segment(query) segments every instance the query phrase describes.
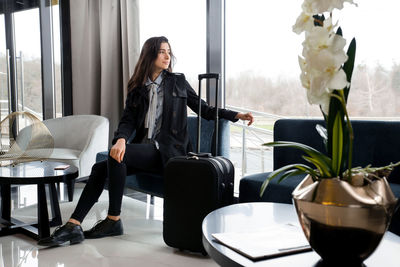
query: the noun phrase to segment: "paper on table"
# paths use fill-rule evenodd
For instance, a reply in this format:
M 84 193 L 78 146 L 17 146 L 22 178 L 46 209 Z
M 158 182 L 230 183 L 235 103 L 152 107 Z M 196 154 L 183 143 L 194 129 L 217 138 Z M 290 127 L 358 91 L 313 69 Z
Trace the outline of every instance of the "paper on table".
M 221 233 L 215 233 L 211 235 L 221 243 L 234 250 L 253 260 L 255 260 L 300 252 L 312 250 L 311 249 L 308 242 L 299 226 L 288 223 L 286 224 L 273 226 L 245 232 Z

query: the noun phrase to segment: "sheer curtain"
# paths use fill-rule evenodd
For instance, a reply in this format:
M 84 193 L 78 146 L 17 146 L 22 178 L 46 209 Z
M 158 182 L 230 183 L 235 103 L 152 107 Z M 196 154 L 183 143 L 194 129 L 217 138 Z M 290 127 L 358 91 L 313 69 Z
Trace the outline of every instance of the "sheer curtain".
M 73 85 L 73 114 L 95 114 L 107 117 L 110 122 L 110 141 L 118 124 L 123 109 L 127 83 L 132 74 L 140 52 L 139 33 L 139 19 L 138 0 L 70 0 L 71 26 L 72 77 Z

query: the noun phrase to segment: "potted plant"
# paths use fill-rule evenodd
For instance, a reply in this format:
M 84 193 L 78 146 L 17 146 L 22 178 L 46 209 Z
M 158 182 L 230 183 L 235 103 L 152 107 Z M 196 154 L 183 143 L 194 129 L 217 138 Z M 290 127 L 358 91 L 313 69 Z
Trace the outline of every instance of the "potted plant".
M 299 149 L 304 152 L 303 158 L 314 167 L 303 164 L 294 164 L 282 167 L 270 173 L 261 187 L 261 196 L 271 179 L 277 178 L 281 181 L 294 175 L 307 174 L 305 178 L 292 193 L 297 213 L 304 232 L 311 246 L 322 258 L 325 263 L 330 263 L 335 266 L 359 266 L 376 248 L 387 229 L 397 201 L 392 192 L 385 178 L 397 164 L 376 168 L 370 166 L 362 167 L 352 167 L 353 140 L 354 136 L 346 105 L 350 90 L 356 50 L 356 42 L 354 37 L 345 53 L 344 49 L 346 42 L 342 35 L 342 31 L 333 20 L 333 11 L 342 9 L 345 1 L 357 5 L 351 0 L 305 0 L 302 6 L 302 12 L 293 27 L 293 31 L 299 34 L 305 32 L 302 55 L 298 57 L 301 70 L 301 83 L 306 90 L 309 103 L 319 105 L 325 121 L 325 127 L 319 124 L 316 128 L 326 147 L 326 154 L 311 147 L 298 143 L 281 141 L 263 144 L 274 147 L 290 147 Z

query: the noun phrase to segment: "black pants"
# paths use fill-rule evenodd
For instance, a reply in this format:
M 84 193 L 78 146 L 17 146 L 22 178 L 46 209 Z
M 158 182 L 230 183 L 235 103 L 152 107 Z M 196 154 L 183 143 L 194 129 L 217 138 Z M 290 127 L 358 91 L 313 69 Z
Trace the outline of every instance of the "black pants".
M 156 173 L 162 173 L 162 162 L 160 153 L 156 148 L 154 144 L 127 144 L 123 161 L 119 163 L 108 155 L 108 160 L 96 163 L 93 167 L 87 183 L 81 195 L 77 205 L 71 217 L 81 223 L 91 208 L 98 200 L 105 186 L 108 177 L 109 205 L 108 215 L 116 216 L 120 215 L 122 200 L 125 184 L 126 176 L 141 171 Z

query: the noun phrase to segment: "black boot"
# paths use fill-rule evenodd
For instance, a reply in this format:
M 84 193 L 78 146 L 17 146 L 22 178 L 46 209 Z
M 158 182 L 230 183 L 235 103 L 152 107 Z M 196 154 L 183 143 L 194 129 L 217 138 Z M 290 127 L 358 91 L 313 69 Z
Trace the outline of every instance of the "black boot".
M 100 238 L 110 236 L 115 236 L 122 235 L 123 233 L 123 227 L 122 222 L 120 219 L 117 221 L 106 218 L 106 219 L 98 221 L 90 230 L 86 231 L 84 231 L 84 234 L 85 238 L 90 239 Z
M 64 225 L 59 227 L 54 231 L 50 237 L 45 238 L 41 239 L 38 241 L 38 245 L 45 246 L 56 246 L 61 245 L 69 241 L 70 245 L 82 242 L 85 239 L 83 231 L 80 225 L 77 225 L 73 223 L 69 222 L 68 222 Z

